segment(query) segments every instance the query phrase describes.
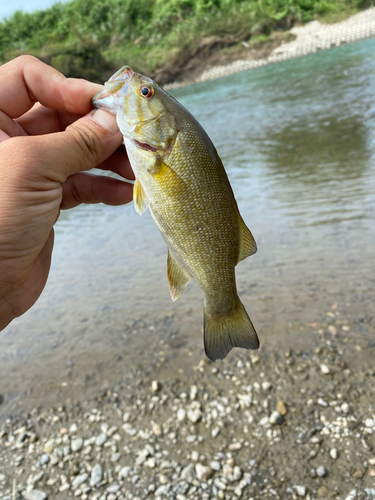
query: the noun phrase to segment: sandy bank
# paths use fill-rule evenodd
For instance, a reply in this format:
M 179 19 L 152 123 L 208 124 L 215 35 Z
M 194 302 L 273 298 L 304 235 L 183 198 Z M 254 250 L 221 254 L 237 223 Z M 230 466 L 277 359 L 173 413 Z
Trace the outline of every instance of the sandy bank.
M 338 46 L 344 43 L 348 43 L 357 41 L 375 36 L 375 6 L 368 9 L 357 14 L 342 22 L 331 24 L 323 24 L 318 21 L 314 21 L 302 26 L 294 27 L 290 32 L 296 36 L 295 40 L 285 43 L 283 43 L 272 51 L 268 57 L 262 58 L 257 58 L 255 53 L 251 58 L 237 60 L 228 64 L 213 66 L 209 66 L 196 78 L 194 82 L 178 82 L 165 85 L 167 89 L 179 88 L 188 84 L 201 82 L 214 79 L 244 71 L 269 64 L 282 61 Z

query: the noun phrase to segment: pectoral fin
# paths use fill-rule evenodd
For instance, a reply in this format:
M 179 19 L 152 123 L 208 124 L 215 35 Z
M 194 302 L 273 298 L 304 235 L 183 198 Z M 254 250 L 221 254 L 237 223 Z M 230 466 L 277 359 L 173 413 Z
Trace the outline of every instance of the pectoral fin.
M 177 299 L 181 294 L 192 277 L 188 274 L 171 254 L 171 252 L 168 248 L 167 270 L 170 292 L 171 297 L 173 301 L 177 300 Z
M 257 252 L 257 246 L 253 236 L 248 228 L 245 224 L 241 216 L 239 216 L 240 234 L 240 244 L 238 261 L 237 263 L 254 254 Z
M 147 209 L 149 205 L 149 201 L 147 197 L 143 187 L 140 183 L 138 179 L 137 178 L 134 185 L 133 196 L 136 211 L 141 215 Z
M 171 193 L 179 194 L 184 187 L 184 182 L 172 168 L 161 160 L 158 159 L 150 173 L 155 181 L 164 185 L 167 186 Z

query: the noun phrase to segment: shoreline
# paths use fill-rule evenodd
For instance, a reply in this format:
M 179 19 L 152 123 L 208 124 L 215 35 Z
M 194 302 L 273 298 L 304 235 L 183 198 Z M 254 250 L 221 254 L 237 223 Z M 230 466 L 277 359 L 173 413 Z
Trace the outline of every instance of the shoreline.
M 341 22 L 330 24 L 324 24 L 316 20 L 301 26 L 294 27 L 288 32 L 296 37 L 293 41 L 283 43 L 271 51 L 271 53 L 266 57 L 257 58 L 257 52 L 255 49 L 251 58 L 239 59 L 227 64 L 219 65 L 215 65 L 206 69 L 199 75 L 192 79 L 184 79 L 180 82 L 175 82 L 164 85 L 165 90 L 172 90 L 187 86 L 195 83 L 199 83 L 227 76 L 252 69 L 262 66 L 304 56 L 321 50 L 325 50 L 349 43 L 375 37 L 375 6 L 358 13 Z

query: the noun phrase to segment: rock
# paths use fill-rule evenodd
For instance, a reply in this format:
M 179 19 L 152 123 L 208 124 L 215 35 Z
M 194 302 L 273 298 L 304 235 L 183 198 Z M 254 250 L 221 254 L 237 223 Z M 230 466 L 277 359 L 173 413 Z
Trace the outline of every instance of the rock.
M 375 420 L 370 418 L 367 418 L 365 421 L 365 425 L 367 428 L 371 428 L 375 427 Z
M 31 491 L 26 491 L 22 492 L 22 496 L 23 496 L 25 500 L 43 500 L 47 499 L 47 495 L 45 492 L 38 490 L 29 490 Z
M 60 434 L 63 435 L 69 434 L 68 433 L 68 429 L 66 428 L 61 428 L 60 430 Z
M 326 477 L 328 475 L 328 471 L 325 467 L 321 465 L 316 470 L 317 475 L 320 477 Z
M 353 478 L 356 479 L 362 479 L 364 475 L 364 472 L 361 470 L 356 470 L 352 475 Z
M 183 422 L 184 421 L 186 417 L 186 413 L 185 409 L 181 408 L 179 408 L 177 412 L 177 419 L 181 422 Z
M 331 490 L 325 486 L 322 486 L 318 488 L 317 492 L 317 496 L 320 498 L 325 498 L 323 499 L 332 498 L 337 495 L 337 491 Z
M 188 443 L 192 443 L 196 441 L 197 437 L 196 435 L 188 435 L 186 438 L 186 442 Z
M 261 385 L 262 385 L 262 389 L 265 391 L 268 391 L 272 389 L 272 385 L 271 383 L 267 381 L 263 381 Z
M 77 424 L 73 423 L 69 428 L 69 432 L 70 434 L 74 434 L 77 433 L 78 429 L 78 428 Z
M 77 452 L 81 450 L 83 446 L 83 439 L 81 438 L 75 438 L 77 439 L 73 439 L 71 443 L 71 448 L 73 452 Z
M 192 385 L 190 392 L 190 398 L 191 400 L 195 400 L 198 392 L 198 389 L 196 385 Z
M 276 410 L 280 415 L 285 416 L 287 414 L 287 410 L 285 404 L 282 400 L 279 400 L 276 405 Z
M 91 474 L 90 484 L 93 488 L 95 486 L 102 481 L 103 473 L 103 472 L 102 468 L 100 464 L 96 464 L 92 469 Z
M 6 479 L 5 475 L 0 473 L 0 482 L 6 481 L 4 480 Z
M 87 480 L 89 476 L 88 473 L 84 473 L 75 477 L 73 481 L 72 482 L 72 489 L 74 490 L 76 489 Z
M 212 438 L 216 438 L 219 434 L 220 432 L 220 428 L 218 427 L 216 427 L 212 429 L 211 434 Z
M 155 458 L 152 457 L 148 459 L 144 462 L 144 465 L 150 468 L 155 468 L 156 464 L 156 462 Z
M 242 472 L 241 468 L 239 466 L 235 466 L 233 470 L 233 481 L 239 481 L 241 478 L 243 473 Z
M 135 462 L 136 465 L 142 465 L 150 454 L 149 450 L 146 448 L 139 452 Z
M 209 479 L 213 474 L 213 470 L 208 466 L 205 466 L 199 463 L 198 462 L 195 466 L 195 470 L 197 478 L 200 481 L 205 481 Z
M 192 463 L 183 468 L 180 475 L 180 477 L 181 479 L 186 481 L 190 483 L 195 479 L 195 469 L 193 464 Z
M 329 374 L 330 372 L 330 371 L 329 367 L 325 364 L 321 364 L 320 367 L 321 373 L 325 374 Z
M 229 450 L 232 451 L 237 451 L 241 449 L 242 448 L 242 444 L 239 442 L 234 442 L 229 445 Z
M 307 496 L 306 495 L 306 487 L 304 486 L 295 485 L 294 488 L 298 496 L 303 497 Z
M 220 462 L 219 462 L 215 460 L 213 461 L 211 461 L 210 464 L 211 469 L 215 471 L 220 471 L 221 467 Z
M 273 425 L 281 425 L 284 421 L 284 417 L 276 410 L 272 412 L 269 418 L 269 422 Z
M 153 380 L 151 384 L 151 388 L 152 392 L 156 393 L 157 392 L 161 389 L 161 385 L 159 381 Z
M 332 335 L 336 335 L 337 334 L 337 330 L 335 326 L 333 325 L 329 325 L 328 328 L 328 332 L 332 334 Z
M 347 413 L 345 414 L 349 413 L 349 408 L 350 410 L 348 403 L 344 402 L 341 406 L 341 411 L 342 409 L 343 413 Z M 353 491 L 355 491 L 354 489 Z
M 99 447 L 103 446 L 107 439 L 107 435 L 104 433 L 102 433 L 98 435 L 95 441 L 95 445 Z
M 332 459 L 336 460 L 338 457 L 338 450 L 336 448 L 332 448 L 330 451 L 330 455 Z
M 347 497 L 346 496 L 345 500 L 353 500 L 355 499 L 357 495 L 357 491 L 354 489 L 355 490 L 351 490 L 351 491 Z
M 116 484 L 113 484 L 109 486 L 106 491 L 109 493 L 117 493 L 120 489 L 121 488 L 120 485 Z
M 125 466 L 119 471 L 118 475 L 119 479 L 126 479 L 129 475 L 132 468 L 129 466 Z
M 116 463 L 120 460 L 121 456 L 121 454 L 122 453 L 116 452 L 111 455 L 111 461 L 112 463 Z
M 191 453 L 191 460 L 196 462 L 197 460 L 198 462 L 199 456 L 199 452 L 195 450 L 194 449 Z
M 50 461 L 50 455 L 48 454 L 43 454 L 40 460 L 40 464 L 43 465 L 45 465 L 49 463 Z
M 202 413 L 200 409 L 198 408 L 190 408 L 187 412 L 187 416 L 189 420 L 193 423 L 197 423 L 201 418 L 202 417 Z
M 153 424 L 153 425 L 152 429 L 155 436 L 158 437 L 162 436 L 163 432 L 161 426 L 158 424 Z
M 54 440 L 52 439 L 47 441 L 43 448 L 44 453 L 49 454 L 51 454 L 53 452 L 54 448 Z

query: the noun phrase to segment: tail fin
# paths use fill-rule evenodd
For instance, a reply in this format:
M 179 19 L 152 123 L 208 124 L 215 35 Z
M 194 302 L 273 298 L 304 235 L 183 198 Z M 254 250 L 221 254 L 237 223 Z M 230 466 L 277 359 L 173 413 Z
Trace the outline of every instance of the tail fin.
M 259 339 L 252 323 L 244 307 L 239 298 L 238 299 L 237 306 L 230 314 L 226 315 L 214 314 L 210 314 L 204 311 L 204 344 L 207 357 L 213 362 L 219 359 L 224 359 L 233 347 L 241 347 L 247 349 L 258 349 L 259 345 Z

